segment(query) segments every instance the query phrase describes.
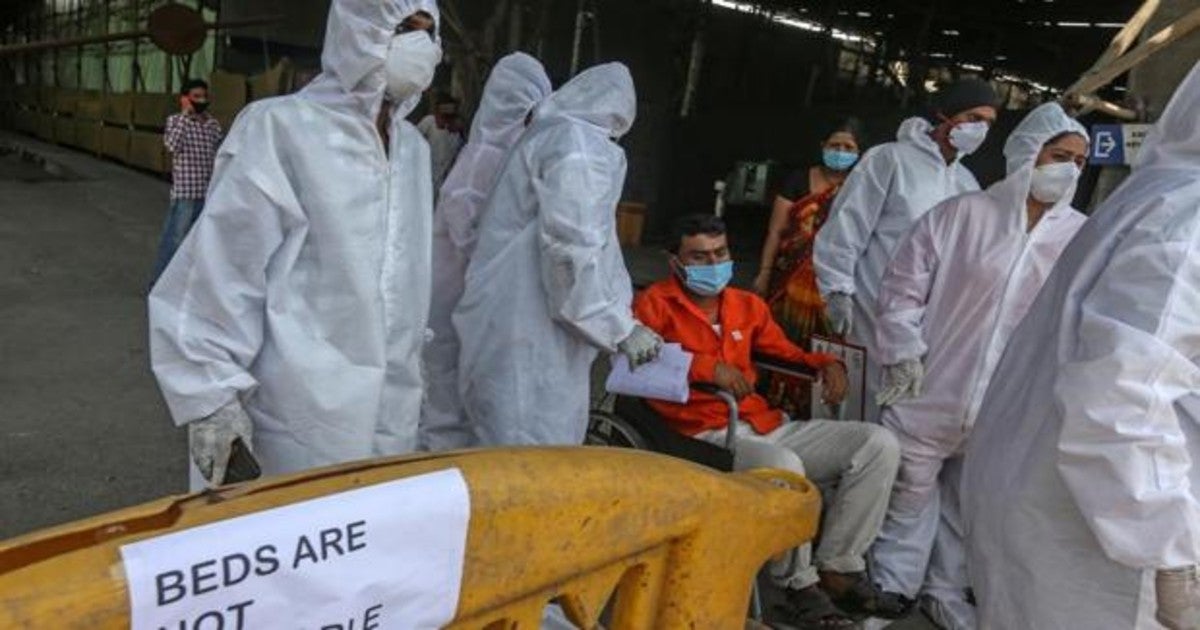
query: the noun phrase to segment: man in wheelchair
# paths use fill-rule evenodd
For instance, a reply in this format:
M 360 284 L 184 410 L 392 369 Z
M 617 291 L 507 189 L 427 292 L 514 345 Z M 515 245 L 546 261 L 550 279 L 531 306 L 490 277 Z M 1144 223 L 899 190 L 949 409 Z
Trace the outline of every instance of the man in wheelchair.
M 773 320 L 768 305 L 752 292 L 727 287 L 733 271 L 724 222 L 713 215 L 692 215 L 678 222 L 670 247 L 672 277 L 651 285 L 634 300 L 635 316 L 669 342 L 677 343 L 694 355 L 689 381 L 715 385 L 738 398 L 739 423 L 733 448 L 735 469 L 771 467 L 799 472 L 822 486 L 836 485 L 836 490 L 825 497 L 822 528 L 814 559 L 807 547 L 771 564 L 771 577 L 785 590 L 789 620 L 804 627 L 825 628 L 851 627 L 855 616 L 903 617 L 908 603 L 897 596 L 879 592 L 866 577 L 864 557 L 883 521 L 899 460 L 898 442 L 885 428 L 873 424 L 819 420 L 792 422 L 754 391 L 756 376 L 751 353 L 815 368 L 822 380 L 825 403 L 840 403 L 846 391 L 846 370 L 833 355 L 806 352 L 791 342 Z M 669 427 L 685 435 L 717 445 L 725 445 L 729 418 L 727 405 L 718 396 L 693 388 L 686 404 L 648 401 Z

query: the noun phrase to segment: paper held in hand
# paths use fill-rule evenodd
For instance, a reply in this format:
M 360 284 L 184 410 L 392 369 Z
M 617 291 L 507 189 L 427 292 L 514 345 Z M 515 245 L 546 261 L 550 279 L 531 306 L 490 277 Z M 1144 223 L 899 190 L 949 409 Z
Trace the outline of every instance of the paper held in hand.
M 687 403 L 689 392 L 688 376 L 693 358 L 692 354 L 683 350 L 680 344 L 669 343 L 663 345 L 659 355 L 655 360 L 639 367 L 634 371 L 630 370 L 628 360 L 624 355 L 615 355 L 612 360 L 613 367 L 606 384 L 607 391 L 620 395 L 655 399 L 679 403 Z

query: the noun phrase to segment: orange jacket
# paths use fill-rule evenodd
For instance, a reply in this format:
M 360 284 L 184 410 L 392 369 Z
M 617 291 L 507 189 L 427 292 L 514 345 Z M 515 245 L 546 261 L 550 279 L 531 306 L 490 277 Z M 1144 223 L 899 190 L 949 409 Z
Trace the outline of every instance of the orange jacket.
M 668 343 L 680 343 L 684 350 L 694 354 L 689 376 L 690 382 L 713 382 L 716 364 L 723 362 L 738 368 L 752 385 L 756 382 L 757 375 L 750 355 L 754 353 L 785 361 L 801 363 L 813 368 L 820 368 L 838 361 L 833 355 L 807 352 L 793 344 L 773 319 L 768 305 L 754 293 L 729 287 L 721 293 L 718 317 L 722 335 L 717 334 L 700 308 L 693 303 L 676 279 L 672 278 L 650 286 L 635 298 L 633 308 L 637 320 L 661 335 Z M 725 428 L 728 422 L 728 408 L 721 398 L 692 389 L 687 404 L 647 401 L 674 428 L 688 436 L 705 431 Z M 763 396 L 752 394 L 739 402 L 739 416 L 761 434 L 769 433 L 782 423 L 782 412 L 770 408 Z

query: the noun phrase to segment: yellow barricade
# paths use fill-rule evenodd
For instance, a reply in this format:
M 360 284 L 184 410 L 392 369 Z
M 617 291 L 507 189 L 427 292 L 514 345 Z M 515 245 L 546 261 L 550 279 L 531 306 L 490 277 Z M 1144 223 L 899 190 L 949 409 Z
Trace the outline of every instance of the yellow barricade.
M 471 512 L 461 593 L 453 629 L 537 629 L 547 602 L 556 601 L 577 626 L 593 629 L 610 600 L 613 614 L 607 626 L 614 629 L 743 628 L 753 577 L 768 558 L 814 537 L 821 505 L 818 490 L 803 478 L 777 470 L 725 475 L 675 459 L 626 449 L 557 448 L 487 450 L 372 461 L 230 487 L 219 491 L 166 499 L 0 543 L 0 628 L 128 628 L 130 616 L 126 579 L 118 549 L 123 545 L 247 514 L 389 481 L 454 468 L 460 470 L 469 487 Z

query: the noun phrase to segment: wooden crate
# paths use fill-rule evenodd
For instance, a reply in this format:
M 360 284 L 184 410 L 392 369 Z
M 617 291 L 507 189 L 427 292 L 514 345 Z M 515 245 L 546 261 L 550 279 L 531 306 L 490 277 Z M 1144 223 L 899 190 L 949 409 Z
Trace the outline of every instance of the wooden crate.
M 60 116 L 54 119 L 55 132 L 54 133 L 54 139 L 57 143 L 69 146 L 76 146 L 76 136 L 74 120 L 69 117 Z
M 131 124 L 133 120 L 133 95 L 128 93 L 121 93 L 117 94 L 109 94 L 104 101 L 104 111 L 103 120 L 108 123 L 115 125 L 124 126 Z
M 65 114 L 70 115 L 74 114 L 81 96 L 79 91 L 63 89 L 58 91 L 55 104 L 52 110 L 61 115 Z
M 83 120 L 78 118 L 74 120 L 75 128 L 75 135 L 76 147 L 94 154 L 101 154 L 103 146 L 103 126 L 101 122 L 90 120 Z
M 130 135 L 128 130 L 122 127 L 104 126 L 102 134 L 102 142 L 101 153 L 106 156 L 124 162 L 128 162 L 129 156 Z
M 48 142 L 53 142 L 54 132 L 54 120 L 51 114 L 39 111 L 35 114 L 36 118 L 34 133 L 37 137 Z
M 36 129 L 36 121 L 37 113 L 31 109 L 21 108 L 16 112 L 15 119 L 15 126 L 18 131 L 28 134 L 33 134 Z
M 57 91 L 54 87 L 40 86 L 37 93 L 37 105 L 39 109 L 45 110 L 49 110 L 56 106 L 57 100 Z
M 640 245 L 644 226 L 647 206 L 643 203 L 631 202 L 620 202 L 617 209 L 617 229 L 619 242 L 624 247 L 635 247 Z
M 208 112 L 220 123 L 223 132 L 227 134 L 231 128 L 233 123 L 240 112 L 240 110 L 226 110 L 221 108 L 219 109 L 212 109 Z
M 133 131 L 130 137 L 129 163 L 144 169 L 160 173 L 170 172 L 170 164 L 164 147 L 162 134 L 142 131 Z
M 132 97 L 133 121 L 135 125 L 162 129 L 165 125 L 166 118 L 179 111 L 178 97 L 170 94 L 137 94 Z
M 212 109 L 219 109 L 229 112 L 235 112 L 241 109 L 247 102 L 247 80 L 245 75 L 227 72 L 220 70 L 214 70 L 209 81 L 210 87 L 210 99 L 212 103 Z
M 94 122 L 98 122 L 103 120 L 105 109 L 105 103 L 102 98 L 88 96 L 80 99 L 76 104 L 75 117 L 78 120 L 84 120 Z

